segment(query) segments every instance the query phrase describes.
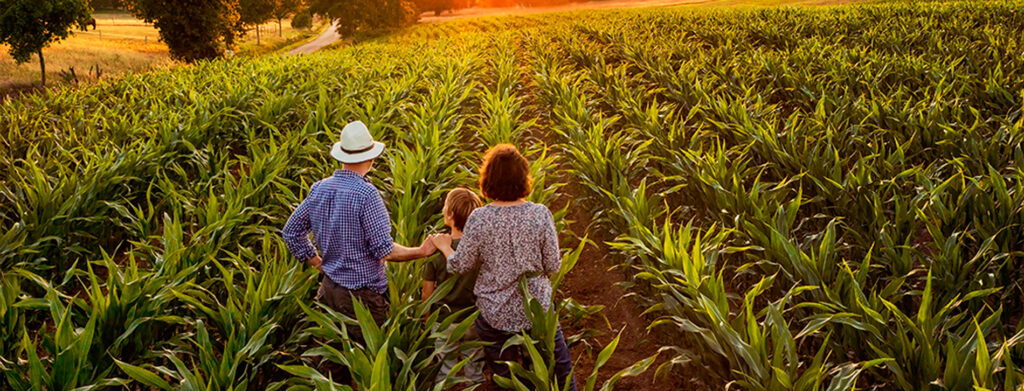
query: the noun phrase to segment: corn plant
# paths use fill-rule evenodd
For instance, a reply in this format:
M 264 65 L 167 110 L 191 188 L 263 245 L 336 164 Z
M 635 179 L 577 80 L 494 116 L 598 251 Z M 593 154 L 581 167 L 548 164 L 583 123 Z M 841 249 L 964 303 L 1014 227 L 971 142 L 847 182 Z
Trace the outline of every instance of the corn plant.
M 611 232 L 611 266 L 631 277 L 624 283 L 651 320 L 650 330 L 675 342 L 634 371 L 656 366 L 714 389 L 1017 389 L 1021 383 L 1021 276 L 1024 168 L 1020 1 L 873 2 L 820 7 L 656 8 L 471 19 L 420 25 L 310 56 L 228 59 L 111 79 L 91 86 L 25 94 L 0 104 L 0 366 L 10 389 L 170 388 L 347 388 L 313 366 L 316 358 L 357 367 L 359 387 L 437 389 L 463 383 L 457 378 L 433 385 L 436 360 L 462 347 L 450 340 L 435 352 L 437 319 L 421 322 L 416 263 L 388 266 L 393 314 L 371 345 L 340 349 L 345 329 L 368 319 L 343 319 L 309 305 L 316 280 L 272 238 L 309 186 L 338 167 L 326 152 L 346 122 L 361 119 L 390 149 L 371 176 L 386 198 L 398 241 L 412 246 L 440 225 L 441 198 L 451 187 L 471 185 L 476 156 L 488 146 L 505 141 L 519 146 L 531 161 L 535 190 L 529 200 L 550 205 L 568 197 L 567 207 L 554 212 L 562 238 L 586 237 L 565 219 L 581 207 L 597 218 L 589 233 Z M 516 343 L 535 348 L 539 370 L 547 367 L 551 318 L 569 322 L 601 312 L 562 294 L 558 312 Z M 549 377 L 521 367 L 507 385 L 554 389 Z M 614 343 L 597 352 L 599 364 L 615 351 Z M 586 344 L 587 331 L 567 340 Z
M 497 375 L 494 379 L 499 386 L 517 390 L 563 390 L 568 388 L 569 382 L 558 379 L 555 370 L 555 339 L 563 313 L 574 302 L 569 299 L 558 301 L 553 300 L 551 305 L 547 310 L 536 298 L 531 296 L 523 278 L 520 282 L 519 290 L 523 295 L 523 303 L 532 326 L 528 331 L 512 337 L 501 348 L 505 349 L 516 346 L 523 352 L 524 363 L 514 362 L 507 362 L 512 376 L 508 379 Z M 598 353 L 592 371 L 586 379 L 581 389 L 591 391 L 595 389 L 599 372 L 617 348 L 621 332 Z M 552 290 L 557 291 L 565 277 L 576 265 L 584 248 L 588 244 L 585 237 L 577 248 L 567 253 L 563 258 L 559 271 L 551 277 Z M 640 361 L 617 372 L 602 385 L 601 390 L 611 390 L 621 378 L 641 374 L 654 364 L 657 355 Z M 571 343 L 572 338 L 566 338 L 567 343 Z M 569 378 L 575 377 L 574 372 Z
M 442 319 L 439 311 L 429 311 L 442 295 L 434 295 L 426 302 L 403 304 L 397 308 L 393 308 L 391 316 L 383 325 L 377 326 L 369 312 L 361 303 L 355 302 L 355 318 L 350 318 L 321 305 L 317 309 L 300 302 L 299 305 L 313 324 L 307 331 L 322 341 L 320 347 L 309 350 L 304 355 L 341 365 L 350 371 L 355 385 L 360 389 L 389 389 L 412 390 L 441 389 L 444 384 L 432 385 L 433 381 L 440 370 L 441 360 L 446 357 L 438 353 L 447 351 L 450 357 L 473 346 L 472 344 L 456 345 L 478 316 L 474 314 L 459 321 L 462 312 L 451 314 Z M 331 374 L 325 374 L 314 368 L 306 366 L 285 366 L 281 368 L 297 377 L 276 386 L 289 384 L 308 387 L 333 383 Z M 347 331 L 349 327 L 360 327 L 365 340 L 365 344 L 359 344 L 350 339 Z M 451 334 L 443 335 L 436 330 L 447 330 L 452 324 L 456 326 Z M 442 348 L 435 351 L 435 343 L 440 339 Z M 441 287 L 451 289 L 451 283 Z M 451 371 L 450 378 L 458 371 Z
M 0 331 L 0 357 L 4 357 L 0 362 L 0 367 L 4 372 L 13 371 L 14 361 L 6 357 L 14 357 L 15 350 L 22 337 L 22 330 L 25 330 L 25 301 L 20 297 L 22 292 L 21 283 L 21 278 L 14 273 L 8 272 L 0 276 L 0 317 L 3 321 L 3 326 Z
M 58 390 L 91 389 L 127 384 L 122 380 L 108 377 L 111 372 L 111 368 L 92 361 L 90 352 L 97 346 L 95 339 L 97 319 L 89 318 L 83 327 L 79 327 L 73 319 L 73 306 L 65 305 L 66 298 L 39 277 L 23 270 L 21 274 L 30 278 L 43 287 L 47 293 L 40 303 L 47 309 L 55 328 L 52 334 L 39 333 L 33 338 L 26 327 L 21 330 L 22 334 L 20 343 L 12 356 L 17 362 L 13 364 L 15 370 L 5 371 L 5 377 L 10 387 L 15 390 L 28 390 L 49 389 Z

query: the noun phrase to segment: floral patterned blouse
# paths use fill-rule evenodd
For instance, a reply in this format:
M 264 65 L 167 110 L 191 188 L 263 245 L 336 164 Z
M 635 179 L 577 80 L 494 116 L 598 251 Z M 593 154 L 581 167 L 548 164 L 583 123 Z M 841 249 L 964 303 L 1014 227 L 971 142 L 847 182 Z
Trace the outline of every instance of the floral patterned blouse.
M 448 268 L 450 272 L 463 273 L 480 264 L 479 273 L 474 290 L 481 315 L 492 327 L 503 331 L 514 332 L 530 329 L 532 325 L 526 314 L 519 286 L 520 277 L 526 276 L 529 291 L 546 309 L 550 308 L 552 290 L 548 275 L 558 272 L 561 262 L 557 235 L 551 212 L 543 205 L 528 202 L 512 206 L 498 206 L 488 205 L 477 209 L 469 216 L 459 246 L 448 259 Z

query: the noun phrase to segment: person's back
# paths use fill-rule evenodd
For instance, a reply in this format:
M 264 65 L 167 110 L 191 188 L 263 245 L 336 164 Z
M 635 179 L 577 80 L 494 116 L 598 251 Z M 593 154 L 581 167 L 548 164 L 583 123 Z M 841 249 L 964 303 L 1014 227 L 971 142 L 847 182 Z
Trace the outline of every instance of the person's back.
M 531 324 L 526 315 L 519 287 L 520 278 L 526 277 L 530 294 L 540 302 L 546 310 L 550 307 L 551 285 L 547 275 L 557 272 L 560 265 L 560 256 L 551 213 L 545 206 L 528 202 L 513 206 L 497 206 L 489 205 L 474 211 L 467 222 L 466 235 L 471 235 L 479 245 L 475 246 L 479 260 L 479 271 L 474 292 L 478 298 L 477 302 L 483 316 L 493 327 L 506 331 L 518 331 L 530 328 Z
M 431 295 L 438 285 L 450 279 L 455 279 L 453 289 L 436 303 L 441 307 L 456 312 L 476 306 L 476 297 L 473 291 L 476 281 L 479 269 L 475 268 L 465 273 L 450 273 L 447 269 L 447 261 L 443 254 L 439 252 L 433 255 L 424 266 L 422 273 L 422 277 L 424 281 L 423 292 L 424 301 Z M 442 213 L 445 225 L 450 229 L 453 240 L 451 246 L 456 249 L 469 215 L 482 206 L 482 202 L 478 196 L 470 190 L 463 188 L 456 188 L 449 192 L 446 197 Z
M 337 170 L 333 176 L 324 179 L 313 185 L 306 201 L 309 205 L 310 227 L 323 259 L 329 261 L 323 263 L 322 270 L 333 282 L 351 289 L 369 288 L 381 294 L 386 294 L 388 285 L 383 259 L 391 252 L 393 243 L 390 234 L 390 221 L 385 207 L 376 189 L 362 176 L 350 170 Z
M 501 144 L 488 149 L 480 166 L 479 184 L 482 195 L 494 201 L 489 205 L 476 210 L 469 216 L 462 239 L 457 249 L 451 247 L 452 237 L 437 235 L 430 239 L 448 258 L 448 269 L 454 272 L 464 272 L 480 265 L 475 291 L 481 316 L 476 319 L 475 327 L 481 340 L 489 344 L 484 347 L 486 364 L 495 376 L 510 377 L 509 367 L 502 363 L 522 359 L 517 348 L 503 349 L 507 341 L 520 331 L 531 329 L 532 324 L 526 313 L 519 282 L 526 278 L 529 294 L 541 303 L 545 309 L 550 309 L 552 290 L 548 276 L 558 272 L 561 265 L 558 237 L 551 212 L 545 206 L 525 201 L 533 189 L 529 163 L 513 145 Z M 560 326 L 555 330 L 554 343 L 555 375 L 568 390 L 573 391 L 577 389 L 572 373 L 573 363 Z
M 445 315 L 449 312 L 455 312 L 475 307 L 476 299 L 474 289 L 480 268 L 475 268 L 465 273 L 452 273 L 447 270 L 447 259 L 440 253 L 435 253 L 426 263 L 421 274 L 425 282 L 429 282 L 435 287 L 449 280 L 454 280 L 452 289 L 442 298 L 437 301 L 437 309 L 443 310 Z M 453 249 L 458 247 L 459 239 L 453 239 L 452 244 Z M 431 295 L 424 292 L 424 300 Z
M 362 301 L 378 324 L 383 324 L 389 311 L 388 284 L 384 261 L 400 262 L 427 256 L 437 249 L 427 242 L 417 248 L 407 248 L 392 241 L 390 217 L 380 194 L 365 177 L 384 150 L 384 144 L 374 141 L 367 128 L 362 122 L 356 121 L 345 126 L 341 133 L 341 140 L 333 145 L 330 155 L 343 164 L 343 169 L 336 170 L 333 175 L 314 184 L 306 198 L 292 213 L 281 233 L 287 247 L 296 258 L 318 268 L 325 274 L 316 299 L 334 310 L 355 317 L 353 299 Z M 362 341 L 360 328 L 352 328 L 349 332 L 355 341 Z M 316 245 L 309 239 L 310 232 L 314 236 Z
M 424 267 L 422 275 L 424 280 L 423 291 L 423 300 L 430 298 L 437 285 L 449 280 L 454 280 L 452 290 L 437 302 L 438 310 L 442 311 L 442 317 L 447 316 L 449 311 L 462 313 L 460 321 L 465 317 L 471 315 L 477 299 L 473 291 L 479 269 L 475 268 L 462 274 L 450 273 L 447 269 L 447 260 L 442 253 L 436 253 Z M 456 188 L 447 194 L 443 210 L 444 224 L 451 229 L 452 247 L 457 248 L 467 220 L 471 213 L 483 205 L 480 199 L 473 191 L 463 188 Z M 482 348 L 470 348 L 452 356 L 446 356 L 437 375 L 436 381 L 442 382 L 456 365 L 466 357 L 471 358 L 463 367 L 464 375 L 473 381 L 483 381 Z M 463 341 L 477 340 L 475 329 L 464 334 Z M 451 324 L 447 330 L 438 330 L 444 334 L 451 335 L 458 324 Z M 446 355 L 443 351 L 444 342 L 439 339 L 436 346 L 439 354 Z

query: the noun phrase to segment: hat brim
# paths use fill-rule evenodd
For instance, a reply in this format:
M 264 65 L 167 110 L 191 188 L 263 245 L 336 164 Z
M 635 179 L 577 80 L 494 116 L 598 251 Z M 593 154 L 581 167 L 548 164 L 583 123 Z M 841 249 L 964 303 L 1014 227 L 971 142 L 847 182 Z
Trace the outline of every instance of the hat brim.
M 370 150 L 358 153 L 348 153 L 342 150 L 340 141 L 333 145 L 331 152 L 331 156 L 335 159 L 343 163 L 353 164 L 368 161 L 379 157 L 383 152 L 385 148 L 385 144 L 375 141 Z

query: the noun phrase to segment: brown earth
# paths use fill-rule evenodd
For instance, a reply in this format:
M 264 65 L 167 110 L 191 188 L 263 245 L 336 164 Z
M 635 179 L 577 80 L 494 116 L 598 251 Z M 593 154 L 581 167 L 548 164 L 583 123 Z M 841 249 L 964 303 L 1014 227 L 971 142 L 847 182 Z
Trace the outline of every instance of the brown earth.
M 575 370 L 577 381 L 584 381 L 592 373 L 598 353 L 614 339 L 616 335 L 620 335 L 619 344 L 607 363 L 599 370 L 597 390 L 616 373 L 658 353 L 666 341 L 663 335 L 647 332 L 652 320 L 643 314 L 644 309 L 632 299 L 628 290 L 619 284 L 629 279 L 622 270 L 614 267 L 618 260 L 609 251 L 607 243 L 615 239 L 611 233 L 593 224 L 592 208 L 579 201 L 584 198 L 583 189 L 566 170 L 565 162 L 558 162 L 559 170 L 546 174 L 554 177 L 552 183 L 563 183 L 558 198 L 549 206 L 552 211 L 567 208 L 570 232 L 560 232 L 564 248 L 575 249 L 584 237 L 593 244 L 586 246 L 573 270 L 568 273 L 559 288 L 558 297 L 572 297 L 582 305 L 601 305 L 605 308 L 597 314 L 585 318 L 576 324 L 563 324 L 565 336 L 570 336 L 588 329 L 597 330 L 602 334 L 570 348 L 576 364 Z M 682 378 L 671 372 L 665 377 L 655 378 L 656 367 L 670 359 L 670 353 L 666 352 L 645 372 L 635 377 L 622 378 L 616 385 L 617 390 L 689 390 L 701 388 L 686 385 Z M 549 128 L 545 109 L 536 101 L 535 84 L 528 82 L 523 84 L 529 93 L 522 94 L 528 117 L 538 119 L 538 126 L 532 127 L 528 136 L 532 143 L 541 142 L 557 151 L 559 142 L 554 134 L 541 130 Z M 523 68 L 528 68 L 528 64 L 522 63 Z
M 591 214 L 576 201 L 581 197 L 579 186 L 567 178 L 558 178 L 566 184 L 561 196 L 552 209 L 557 209 L 569 204 L 572 234 L 566 233 L 562 235 L 587 236 L 595 244 L 586 246 L 574 269 L 567 275 L 560 289 L 560 294 L 574 299 L 584 305 L 602 305 L 606 308 L 597 316 L 592 316 L 583 320 L 578 325 L 566 325 L 566 334 L 571 335 L 586 329 L 596 329 L 604 334 L 588 341 L 594 345 L 590 353 L 583 345 L 572 348 L 573 357 L 579 359 L 576 369 L 579 379 L 583 379 L 592 372 L 597 353 L 621 331 L 620 341 L 615 352 L 601 370 L 598 379 L 598 387 L 617 372 L 651 356 L 657 354 L 664 342 L 662 336 L 647 331 L 652 321 L 643 315 L 643 309 L 629 296 L 629 292 L 618 284 L 628 279 L 622 270 L 613 269 L 616 259 L 610 255 L 606 242 L 615 239 L 607 232 L 597 228 L 588 228 L 591 223 Z M 664 353 L 648 371 L 636 377 L 625 377 L 615 385 L 618 390 L 672 390 L 695 389 L 687 386 L 681 377 L 671 374 L 665 378 L 654 378 L 656 366 L 669 359 L 670 353 Z M 580 242 L 576 239 L 573 247 Z

